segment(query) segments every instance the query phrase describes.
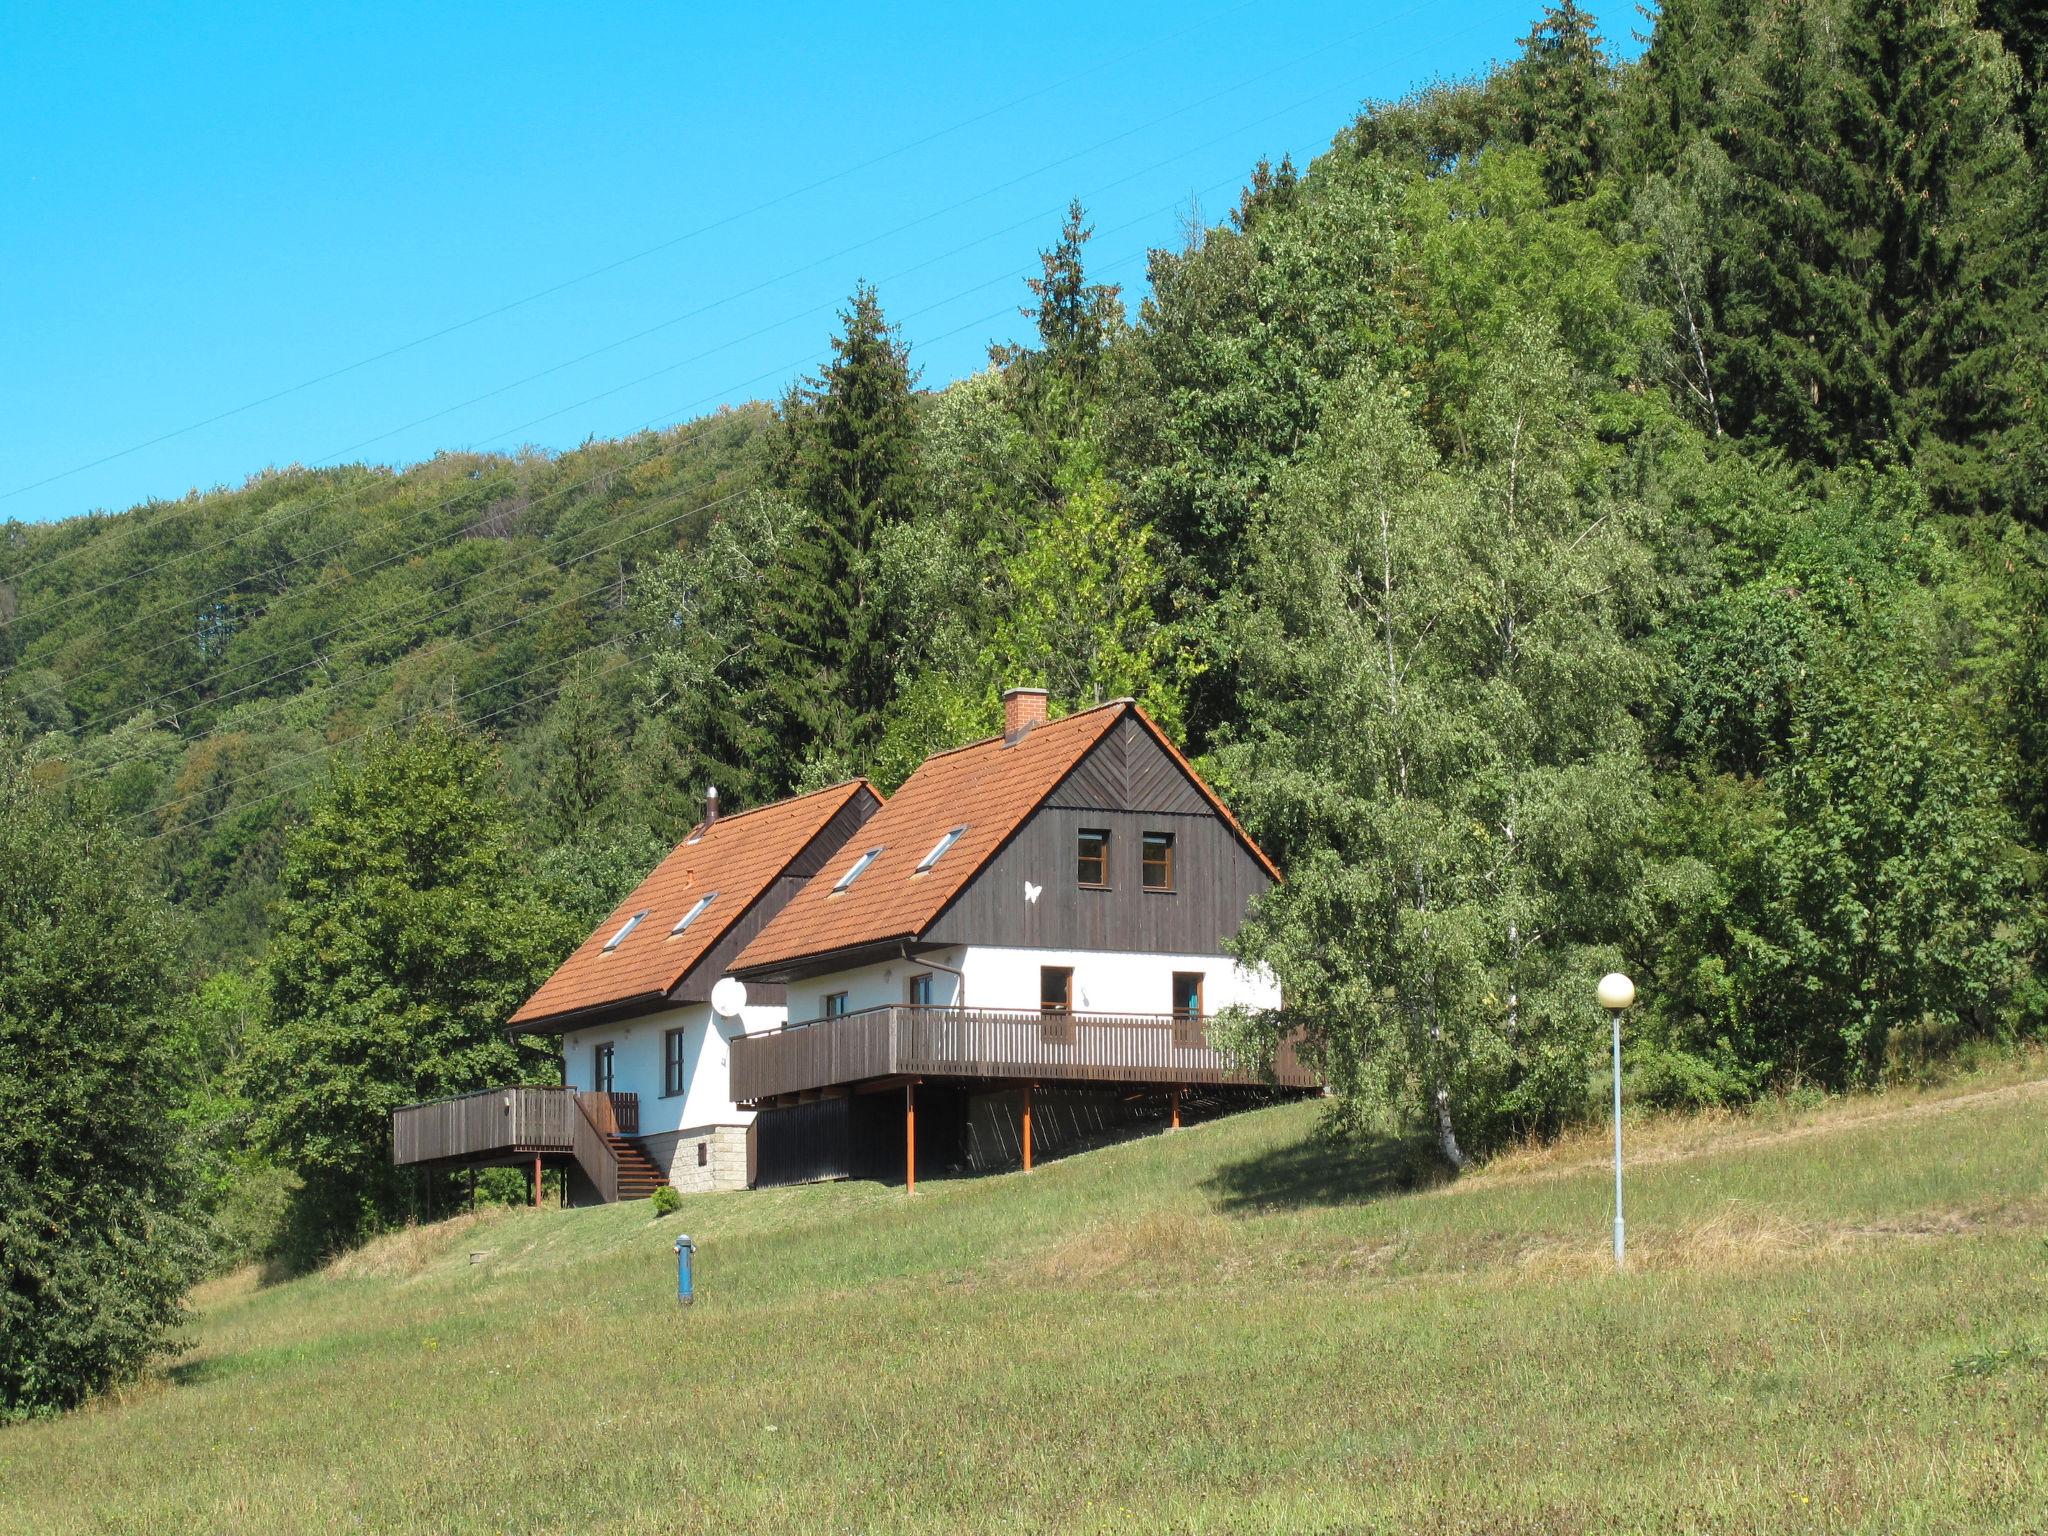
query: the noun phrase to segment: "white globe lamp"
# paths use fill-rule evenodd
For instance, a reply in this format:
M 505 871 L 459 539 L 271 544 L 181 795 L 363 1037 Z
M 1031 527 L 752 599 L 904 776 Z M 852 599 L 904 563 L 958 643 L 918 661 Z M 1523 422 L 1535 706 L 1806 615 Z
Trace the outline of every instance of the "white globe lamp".
M 1621 1094 L 1621 1014 L 1635 1002 L 1636 990 L 1631 979 L 1624 973 L 1610 972 L 1601 978 L 1596 988 L 1597 1002 L 1610 1013 L 1612 1032 L 1615 1198 L 1614 1209 L 1614 1258 L 1618 1269 L 1625 1265 L 1625 1228 L 1623 1215 Z

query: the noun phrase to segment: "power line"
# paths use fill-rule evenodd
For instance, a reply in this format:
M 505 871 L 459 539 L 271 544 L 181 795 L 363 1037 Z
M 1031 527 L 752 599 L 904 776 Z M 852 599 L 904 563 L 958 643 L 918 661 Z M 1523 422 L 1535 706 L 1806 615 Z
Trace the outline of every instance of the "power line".
M 443 708 L 452 709 L 468 699 L 504 687 L 598 649 L 614 648 L 618 642 L 609 640 L 587 646 L 511 678 L 468 691 L 442 705 L 432 705 L 399 717 L 396 721 L 367 726 L 312 749 L 285 757 L 258 770 L 187 794 L 133 815 L 137 823 L 205 795 L 226 791 L 290 765 L 332 755 L 339 748 L 372 735 L 379 729 L 396 729 L 414 723 Z M 229 804 L 191 822 L 161 830 L 142 840 L 152 842 L 178 833 L 203 830 L 224 816 L 242 811 L 292 793 L 288 787 L 249 800 Z M 547 701 L 569 684 L 568 678 L 550 689 L 523 697 L 469 722 L 474 728 L 518 709 Z M 615 664 L 600 669 L 594 676 L 603 677 L 639 658 L 628 654 Z M 623 638 L 630 640 L 645 638 L 637 633 Z
M 294 517 L 308 517 L 337 504 L 342 498 L 338 495 L 323 502 L 317 502 L 311 507 L 292 507 L 275 520 L 260 521 L 256 526 L 225 537 L 197 550 L 170 557 L 130 577 L 119 577 L 89 589 L 82 593 L 67 594 L 65 600 L 73 603 L 82 601 L 128 581 L 139 581 L 169 566 L 197 558 L 245 538 L 254 537 L 273 528 Z M 263 580 L 299 565 L 360 542 L 358 537 L 336 541 L 320 549 L 277 564 L 253 575 L 243 577 L 192 598 L 181 597 L 142 612 L 132 617 L 124 623 L 106 632 L 102 638 L 108 638 L 133 628 L 162 613 L 193 604 L 202 604 L 209 599 L 233 592 L 249 582 Z M 714 355 L 733 346 L 780 328 L 792 319 L 832 306 L 813 306 L 810 310 L 801 311 L 796 315 L 772 323 L 746 335 L 691 355 L 612 389 L 573 403 L 558 410 L 505 430 L 481 441 L 488 442 L 523 431 L 529 426 L 583 406 L 628 388 L 633 388 L 654 378 L 663 376 L 689 364 Z M 766 378 L 779 376 L 794 367 L 798 367 L 823 355 L 829 348 L 811 350 L 802 357 L 780 365 L 699 398 L 695 404 L 729 395 L 735 389 L 742 388 Z M 910 311 L 904 318 L 909 319 L 954 302 L 963 297 L 999 283 L 1012 280 L 1021 275 L 1028 276 L 1031 269 L 1026 267 L 1021 269 L 1014 269 L 964 289 L 959 290 L 917 310 Z M 1023 228 L 1036 221 L 1038 214 L 989 234 L 983 235 L 955 249 L 900 270 L 883 281 L 893 281 L 953 255 L 1006 233 Z M 390 557 L 369 568 L 372 572 L 396 560 L 449 541 L 460 535 L 460 529 L 414 546 L 409 550 Z M 1105 191 L 1167 164 L 1208 147 L 1219 139 L 1183 152 L 1095 190 Z M 1112 234 L 1146 221 L 1164 210 L 1155 209 L 1102 231 L 1106 234 Z M 545 500 L 564 494 L 602 477 L 607 471 L 601 471 L 582 481 L 573 483 L 549 493 Z M 39 608 L 16 614 L 9 619 L 0 622 L 0 627 L 9 627 L 42 610 Z M 462 493 L 445 500 L 425 510 L 429 513 L 440 511 L 463 499 Z M 663 419 L 670 413 L 652 418 L 638 430 L 645 430 L 653 421 Z M 56 557 L 30 569 L 30 573 L 55 562 Z M 954 333 L 948 332 L 929 340 L 942 340 Z M 367 570 L 361 573 L 351 573 L 357 575 L 368 574 Z M 1292 106 L 1282 111 L 1293 110 Z M 674 446 L 682 447 L 682 442 Z M 1233 176 L 1229 180 L 1237 179 Z
M 117 460 L 408 352 L 669 250 L 842 180 L 1073 84 L 1140 53 L 1149 53 L 1250 7 L 1256 0 L 1243 0 L 1161 39 L 1147 38 L 1143 43 L 1058 81 L 1019 96 L 872 157 L 655 244 L 474 315 L 302 381 L 1 494 L 0 502 Z
M 1097 152 L 1102 149 L 1169 121 L 1177 117 L 1235 93 L 1260 81 L 1293 68 L 1304 62 L 1364 37 L 1387 23 L 1383 20 L 1372 27 L 1362 28 L 1352 33 L 1346 34 L 1255 74 L 1244 78 L 1194 101 L 1184 104 L 1145 122 L 1096 142 L 1080 150 L 1046 163 L 1036 169 L 993 187 L 985 189 L 945 207 L 924 215 L 882 235 L 874 236 L 844 248 L 832 255 L 794 269 L 776 278 L 767 280 L 736 295 L 732 295 L 681 315 L 672 317 L 617 341 L 608 343 L 601 347 L 522 379 L 490 391 L 457 405 L 449 407 L 372 437 L 358 442 L 316 461 L 316 465 L 324 464 L 353 452 L 357 449 L 409 430 L 477 403 L 539 379 L 620 346 L 625 345 L 690 318 L 696 317 L 738 297 L 743 297 L 791 277 L 842 257 L 880 240 L 890 238 L 931 219 L 957 210 L 994 193 L 1022 183 L 1047 172 Z M 645 382 L 651 378 L 658 377 L 696 360 L 744 341 L 765 334 L 798 317 L 829 306 L 813 306 L 808 309 L 750 333 L 697 356 L 687 359 L 613 389 L 588 397 L 562 409 L 532 419 L 495 436 L 506 436 L 525 430 L 529 427 L 551 419 L 556 416 L 589 404 Z M 1103 191 L 1151 172 L 1186 156 L 1210 147 L 1250 128 L 1260 126 L 1265 122 L 1294 110 L 1305 103 L 1327 93 L 1327 87 L 1281 109 L 1277 112 L 1271 113 L 1240 128 L 1178 153 L 1141 170 L 1109 183 L 1095 190 Z M 15 574 L 12 579 L 18 582 L 50 565 L 80 551 L 74 550 L 63 552 Z M 236 535 L 183 556 L 173 557 L 173 561 L 189 558 L 194 558 L 242 535 Z M 995 236 L 985 235 L 957 249 L 963 250 Z M 1400 15 L 1412 14 L 1425 8 L 1421 3 Z M 141 574 L 146 575 L 172 561 L 167 561 Z M 105 585 L 113 585 L 119 583 L 108 583 L 90 593 L 83 595 L 89 596 L 101 590 L 105 590 Z M 1480 24 L 1476 22 L 1461 30 L 1466 31 L 1473 30 Z M 1009 227 L 1014 229 L 1032 221 L 1026 220 Z M 18 621 L 23 615 L 16 615 L 13 620 L 5 621 L 9 625 Z M 770 370 L 769 374 L 756 377 L 772 376 L 782 370 Z M 918 266 L 914 266 L 907 271 L 919 270 Z M 490 436 L 480 441 L 493 441 Z M 305 509 L 309 513 L 319 508 Z M 929 260 L 919 266 L 931 264 Z M 1385 63 L 1393 61 L 1382 61 L 1382 68 Z M 998 231 L 998 235 L 1008 231 Z M 735 219 L 743 215 L 734 215 Z M 932 260 L 945 259 L 941 257 Z
M 655 532 L 695 514 L 708 511 L 748 493 L 742 490 L 733 492 L 709 502 L 699 504 L 674 517 L 652 527 L 638 530 L 607 545 L 585 552 L 563 566 L 558 566 L 557 570 L 564 569 L 582 560 Z M 474 636 L 464 637 L 470 640 L 481 639 L 525 623 L 567 606 L 587 599 L 590 594 L 586 593 L 563 599 L 542 609 L 533 610 L 502 622 Z M 362 676 L 372 675 L 398 665 L 417 652 L 410 651 L 366 671 L 366 673 L 350 679 L 338 679 L 319 688 L 307 690 L 292 697 L 302 699 L 330 691 L 346 682 L 360 682 Z M 518 583 L 508 583 L 501 587 L 479 594 L 475 594 L 423 618 L 407 621 L 414 623 L 428 623 L 451 612 L 457 611 L 475 601 L 494 592 L 506 590 Z M 160 814 L 166 810 L 195 798 L 202 794 L 214 792 L 223 786 L 216 785 L 204 790 L 194 791 L 137 815 Z M 134 753 L 116 759 L 108 763 L 98 766 L 98 771 L 92 776 L 97 779 L 105 778 L 121 767 L 140 759 L 143 754 Z M 280 676 L 289 676 L 318 664 L 320 658 L 316 657 L 283 674 L 275 674 L 243 688 L 223 697 L 228 698 L 275 680 Z M 947 336 L 986 323 L 1002 314 L 1005 310 L 998 310 L 989 315 L 980 316 L 955 328 L 954 332 L 941 333 L 940 337 L 934 339 L 943 339 Z M 363 733 L 353 735 L 340 738 L 323 748 L 282 760 L 287 763 L 318 755 L 359 736 Z M 223 807 L 221 811 L 204 820 L 201 825 L 209 824 L 219 816 L 241 809 L 250 804 L 259 804 L 268 799 L 277 798 L 275 794 L 239 805 Z M 464 694 L 462 698 L 472 697 L 477 693 L 487 691 L 492 688 L 503 688 L 542 668 L 534 668 L 511 679 L 494 683 L 483 689 L 474 690 L 469 694 Z M 251 779 L 265 776 L 276 768 L 280 764 L 267 764 L 263 769 L 230 781 L 226 787 L 231 789 L 235 784 L 246 782 Z M 1136 260 L 1143 252 L 1129 254 L 1112 262 L 1100 265 L 1097 271 L 1110 271 Z M 610 641 L 600 641 L 571 655 L 579 655 L 611 643 Z M 393 625 L 381 630 L 374 631 L 368 636 L 362 638 L 373 639 L 382 634 L 388 633 L 399 626 Z M 536 697 L 543 699 L 551 696 L 555 689 Z M 507 711 L 501 710 L 486 718 L 492 718 Z M 615 516 L 600 527 L 618 520 Z M 634 510 L 644 512 L 650 508 L 642 507 Z M 206 701 L 212 703 L 220 703 L 221 699 Z M 327 635 L 315 637 L 315 643 Z M 506 709 L 518 707 L 516 703 Z M 327 634 L 339 633 L 338 629 Z M 289 791 L 279 791 L 280 795 Z M 158 836 L 166 835 L 159 832 Z M 461 698 L 454 702 L 461 702 Z
M 626 542 L 633 538 L 642 537 L 650 533 L 659 531 L 663 527 L 669 526 L 669 524 L 679 520 L 683 517 L 690 515 L 690 512 L 685 512 L 677 517 L 661 524 L 657 524 L 654 528 L 640 530 L 624 539 L 619 540 L 594 550 L 587 551 L 577 557 L 568 564 L 572 565 L 579 562 L 583 559 L 595 554 L 602 553 L 609 549 L 617 547 L 618 544 Z M 443 616 L 446 613 L 467 606 L 472 603 L 480 600 L 506 588 L 495 588 L 482 593 L 474 594 L 458 603 L 437 612 L 438 613 L 428 615 L 421 619 L 406 621 L 407 622 L 430 623 L 436 618 Z M 930 306 L 926 306 L 925 310 L 917 311 L 912 313 L 922 313 L 934 308 L 942 307 L 944 304 L 952 302 L 968 293 L 976 291 L 981 287 L 993 286 L 993 283 L 1003 281 L 1013 274 L 1004 274 L 1004 276 L 989 280 L 990 281 L 962 291 L 961 293 L 950 296 L 948 298 Z M 1005 310 L 998 310 L 992 315 L 979 318 L 964 325 L 957 327 L 952 331 L 943 333 L 936 337 L 931 338 L 927 338 L 924 344 L 930 344 L 930 341 L 941 340 L 960 331 L 972 328 L 975 325 L 985 323 L 987 320 L 999 317 Z M 1136 259 L 1135 256 L 1131 256 L 1123 258 L 1111 263 L 1106 264 L 1097 270 L 1109 270 L 1126 264 L 1131 260 Z M 1280 116 L 1287 112 L 1295 109 L 1295 107 L 1304 103 L 1296 103 L 1284 108 L 1279 112 L 1268 114 L 1266 118 L 1259 119 L 1259 122 L 1267 121 L 1274 117 Z M 699 507 L 691 509 L 692 512 L 708 510 L 712 507 L 720 504 L 724 501 L 732 498 L 726 497 L 713 502 L 704 504 Z M 232 698 L 237 696 L 241 693 L 246 692 L 251 688 L 262 685 L 260 682 L 259 683 L 250 685 L 242 689 L 238 689 L 226 696 L 228 698 Z M 1195 150 L 1188 151 L 1184 151 L 1182 155 L 1170 157 L 1168 161 L 1158 162 L 1161 164 L 1171 163 L 1172 159 L 1182 158 L 1188 153 L 1194 153 L 1207 146 L 1197 146 Z M 188 685 L 187 688 L 173 691 L 173 695 L 160 695 L 156 701 L 145 701 L 148 702 L 157 702 L 166 697 L 174 696 L 175 693 L 180 692 L 190 691 L 190 688 L 199 685 L 195 684 L 193 685 Z M 1149 167 L 1143 170 L 1121 179 L 1126 180 L 1135 179 L 1136 176 L 1141 175 L 1148 174 L 1151 169 L 1155 169 L 1157 167 Z M 485 632 L 485 634 L 495 633 L 499 630 L 508 627 L 511 623 L 522 622 L 518 620 L 508 621 L 507 624 L 494 627 L 494 629 Z M 569 490 L 574 488 L 574 486 L 560 488 L 554 492 L 549 493 L 549 498 L 557 495 L 564 494 Z M 290 676 L 294 672 L 304 670 L 306 666 L 317 664 L 317 658 L 315 662 L 310 662 L 305 664 L 299 668 L 292 669 L 292 671 L 280 675 L 285 676 Z M 1327 93 L 1329 86 L 1315 93 L 1310 97 L 1302 99 L 1303 101 L 1312 100 L 1316 97 Z M 334 630 L 327 632 L 327 635 L 320 637 L 316 637 L 316 644 L 318 639 L 327 637 L 351 626 L 341 626 Z M 558 604 L 552 605 L 551 609 L 541 611 L 543 612 L 551 611 L 555 608 L 565 606 L 567 601 L 577 601 L 581 599 L 570 599 Z M 230 670 L 230 672 L 242 670 L 253 663 L 243 663 Z M 1142 217 L 1150 217 L 1151 215 L 1142 216 L 1139 220 L 1128 221 L 1125 225 L 1114 226 L 1118 229 L 1128 227 L 1128 223 L 1142 222 Z M 932 261 L 945 259 L 943 256 L 928 259 L 923 265 L 929 265 Z M 608 520 L 598 526 L 607 526 L 612 522 L 618 521 L 616 517 Z M 459 498 L 450 498 L 450 500 L 439 505 L 446 506 L 452 504 L 454 500 L 461 499 Z M 568 407 L 564 407 L 562 411 L 577 409 L 576 404 Z M 990 238 L 994 236 L 985 236 L 972 243 L 981 243 L 981 241 Z M 389 631 L 373 631 L 372 635 L 364 638 L 374 638 L 375 634 Z M 637 512 L 645 512 L 648 508 L 643 507 L 634 509 Z M 386 614 L 396 612 L 396 608 L 388 610 L 384 610 Z M 301 563 L 298 561 L 287 562 L 286 565 Z M 663 372 L 673 371 L 672 368 L 658 371 Z M 218 703 L 222 700 L 214 700 L 208 702 Z M 263 681 L 275 681 L 275 677 Z M 514 428 L 513 431 L 523 430 L 523 428 Z M 508 583 L 507 586 L 516 585 L 516 583 Z M 1234 176 L 1226 180 L 1236 180 Z M 1227 182 L 1216 184 L 1224 186 Z M 592 476 L 591 479 L 599 478 L 599 476 Z M 397 606 L 400 607 L 406 606 L 404 603 Z M 914 267 L 908 270 L 913 271 L 917 269 Z M 653 377 L 659 375 L 649 375 L 646 377 Z M 578 484 L 589 483 L 587 482 L 578 482 Z M 814 353 L 810 356 L 816 356 L 818 353 Z M 182 606 L 182 602 L 179 604 L 173 606 Z M 1255 124 L 1247 126 L 1257 126 L 1256 122 Z M 285 567 L 273 568 L 276 569 L 281 569 Z M 563 412 L 557 412 L 554 414 L 560 414 Z M 312 557 L 300 557 L 303 559 Z M 403 558 L 401 556 L 392 558 Z M 1118 183 L 1111 183 L 1112 186 Z M 1211 142 L 1221 142 L 1219 140 Z M 629 385 L 622 387 L 632 387 Z M 1169 114 L 1169 116 L 1174 115 L 1178 114 Z M 373 570 L 378 567 L 372 567 Z M 631 515 L 629 514 L 620 514 L 623 515 Z M 641 381 L 633 381 L 637 383 Z M 580 404 L 586 402 L 578 402 Z M 680 442 L 677 446 L 681 446 Z M 733 493 L 736 495 L 741 493 Z M 444 538 L 441 542 L 445 542 Z M 429 541 L 429 543 L 437 541 Z M 1228 137 L 1228 134 L 1223 137 Z M 659 502 L 654 505 L 659 505 Z M 398 627 L 394 625 L 393 628 Z M 137 706 L 138 708 L 144 706 Z M 110 716 L 105 718 L 112 718 Z M 1184 108 L 1183 110 L 1189 110 Z
M 512 591 L 536 573 L 531 572 L 466 596 L 430 613 L 403 617 L 360 635 L 347 635 L 362 622 L 360 618 L 330 629 L 300 644 L 317 647 L 322 641 L 346 635 L 350 641 L 370 642 L 404 628 L 428 625 L 490 597 Z M 660 532 L 699 513 L 708 512 L 748 493 L 744 489 L 698 504 L 650 526 L 638 528 L 606 544 L 590 548 L 565 561 L 550 562 L 555 573 L 567 571 L 589 559 Z M 121 712 L 127 719 L 204 683 L 248 669 L 283 654 L 280 649 L 139 703 Z M 317 653 L 308 660 L 280 672 L 273 672 L 225 693 L 199 702 L 214 707 L 321 664 L 323 657 Z M 544 608 L 528 611 L 467 638 L 480 639 L 586 599 L 587 593 L 563 599 Z M 688 492 L 625 509 L 595 525 L 601 530 L 625 518 L 641 516 L 675 501 Z M 366 617 L 373 623 L 397 614 L 433 593 L 419 593 Z M 77 729 L 82 732 L 115 716 L 108 713 Z M 293 696 L 301 699 L 325 691 L 315 688 Z M 152 727 L 170 722 L 161 718 L 151 722 Z

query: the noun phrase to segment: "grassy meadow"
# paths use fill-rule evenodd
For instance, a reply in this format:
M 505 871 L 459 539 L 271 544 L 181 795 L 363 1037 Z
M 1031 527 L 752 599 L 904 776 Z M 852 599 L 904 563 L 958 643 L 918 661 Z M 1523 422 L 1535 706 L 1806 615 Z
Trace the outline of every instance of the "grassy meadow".
M 917 1195 L 864 1183 L 687 1198 L 680 1217 L 651 1221 L 645 1203 L 580 1212 L 495 1211 L 397 1235 L 286 1284 L 234 1275 L 197 1296 L 188 1352 L 160 1378 L 72 1417 L 0 1430 L 0 1528 L 11 1531 L 1174 1530 L 1205 1531 L 2048 1531 L 2048 1067 L 2035 1060 L 1932 1089 L 1733 1117 L 1652 1119 L 1633 1127 L 1629 1273 L 1611 1272 L 1608 1168 L 1600 1132 L 1498 1161 L 1453 1186 L 1399 1189 L 1398 1160 L 1336 1155 L 1314 1140 L 1314 1104 L 1267 1109 L 1042 1165 L 1034 1174 L 922 1183 Z M 682 1229 L 699 1238 L 700 1302 L 675 1306 L 671 1239 Z

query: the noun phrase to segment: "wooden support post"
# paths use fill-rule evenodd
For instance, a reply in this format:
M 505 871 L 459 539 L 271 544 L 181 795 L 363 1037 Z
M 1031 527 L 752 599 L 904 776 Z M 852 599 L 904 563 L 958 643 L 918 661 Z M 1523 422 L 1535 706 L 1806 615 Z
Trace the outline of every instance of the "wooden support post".
M 1171 1112 L 1170 1129 L 1177 1130 L 1181 1128 L 1181 1098 L 1182 1090 L 1177 1084 L 1170 1090 Z
M 905 1085 L 906 1107 L 906 1194 L 914 1194 L 916 1182 L 916 1130 L 915 1081 Z
M 1021 1129 L 1022 1163 L 1024 1171 L 1029 1172 L 1033 1166 L 1033 1085 L 1027 1083 L 1024 1087 L 1023 1094 Z
M 535 1209 L 539 1209 L 542 1204 L 542 1161 L 540 1156 L 536 1153 L 533 1163 L 533 1193 L 532 1204 Z

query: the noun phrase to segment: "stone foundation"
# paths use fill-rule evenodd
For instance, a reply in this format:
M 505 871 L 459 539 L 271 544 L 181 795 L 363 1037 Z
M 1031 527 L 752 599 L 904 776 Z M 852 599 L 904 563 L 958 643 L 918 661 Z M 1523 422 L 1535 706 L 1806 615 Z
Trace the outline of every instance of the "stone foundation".
M 692 1193 L 746 1189 L 748 1166 L 748 1127 L 741 1124 L 687 1128 L 674 1132 L 645 1136 L 640 1142 L 650 1158 L 666 1172 L 669 1182 L 681 1192 Z

